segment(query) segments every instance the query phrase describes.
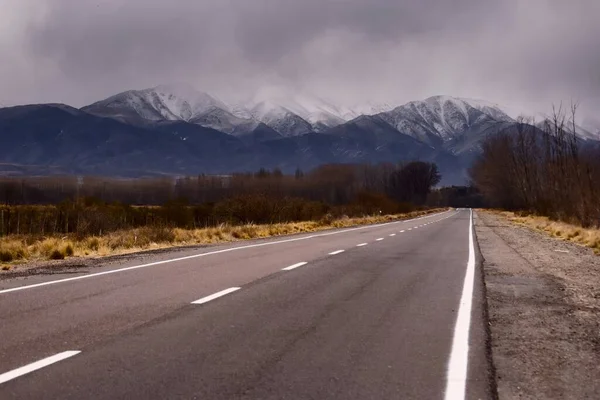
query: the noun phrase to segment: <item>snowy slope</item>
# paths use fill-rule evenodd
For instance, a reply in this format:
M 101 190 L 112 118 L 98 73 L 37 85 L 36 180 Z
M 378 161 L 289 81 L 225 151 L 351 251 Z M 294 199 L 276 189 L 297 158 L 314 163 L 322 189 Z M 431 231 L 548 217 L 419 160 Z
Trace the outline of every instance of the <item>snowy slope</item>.
M 155 121 L 162 120 L 179 120 L 188 121 L 213 109 L 226 107 L 222 102 L 206 93 L 199 92 L 187 85 L 179 84 L 175 85 L 161 85 L 153 88 L 141 90 L 132 90 L 118 94 L 84 108 L 87 111 L 91 112 L 105 109 L 122 111 L 123 115 L 135 114 L 144 119 Z
M 363 115 L 374 115 L 379 114 L 393 110 L 395 107 L 387 103 L 364 102 L 345 109 L 340 116 L 344 119 L 348 121 L 352 120 L 359 117 Z
M 257 121 L 261 122 L 279 133 L 284 137 L 297 136 L 312 132 L 313 128 L 309 122 L 290 110 L 278 104 L 268 101 L 262 101 L 249 110 L 250 115 Z
M 580 125 L 576 123 L 575 128 L 575 132 L 577 136 L 580 140 L 587 141 L 591 140 L 594 141 L 600 141 L 600 129 L 595 130 L 594 125 L 589 124 L 589 121 L 585 121 L 584 123 Z M 547 117 L 536 121 L 535 125 L 539 128 L 543 130 L 548 130 L 548 127 L 552 132 L 554 124 L 553 120 Z M 573 134 L 573 128 L 571 123 L 566 120 L 564 129 L 568 132 Z
M 175 85 L 161 85 L 148 90 L 150 94 L 168 109 L 170 114 L 175 115 L 177 119 L 188 121 L 193 118 L 203 115 L 215 109 L 227 110 L 227 106 L 222 102 L 214 97 L 206 93 L 197 91 L 192 86 L 181 84 Z
M 293 136 L 299 134 L 304 134 L 308 127 L 307 122 L 310 126 L 310 131 L 321 132 L 350 121 L 362 115 L 374 115 L 394 108 L 388 104 L 382 103 L 365 103 L 349 107 L 341 106 L 330 100 L 305 94 L 292 94 L 294 95 L 259 96 L 245 103 L 238 103 L 230 107 L 234 115 L 241 117 L 252 117 L 279 131 L 283 136 Z
M 136 117 L 144 120 L 155 121 L 167 120 L 172 121 L 184 121 L 215 129 L 227 133 L 232 133 L 243 127 L 244 130 L 252 130 L 259 124 L 250 117 L 246 118 L 234 115 L 226 104 L 220 100 L 206 93 L 198 91 L 189 85 L 181 84 L 170 84 L 142 90 L 133 90 L 121 93 L 83 108 L 83 110 L 93 114 L 115 118 L 126 121 Z
M 214 96 L 184 84 L 169 84 L 141 90 L 132 90 L 121 93 L 83 108 L 82 110 L 97 115 L 139 125 L 161 121 L 183 121 L 199 125 L 237 136 L 250 134 L 262 123 L 283 137 L 292 137 L 314 132 L 323 133 L 334 127 L 345 124 L 361 116 L 378 115 L 400 132 L 405 133 L 427 144 L 438 146 L 468 138 L 467 143 L 496 124 L 515 122 L 506 108 L 487 101 L 446 96 L 436 96 L 420 101 L 414 101 L 394 109 L 390 104 L 367 102 L 350 107 L 342 106 L 321 97 L 298 93 L 258 94 L 247 101 L 238 103 L 227 103 Z M 577 131 L 583 139 L 598 139 L 600 135 L 600 121 L 587 121 Z M 544 119 L 536 118 L 538 122 Z
M 257 128 L 259 124 L 263 123 L 284 136 L 295 136 L 326 129 L 347 122 L 340 116 L 342 112 L 333 105 L 321 99 L 295 96 L 290 98 L 268 99 L 260 101 L 227 104 L 213 96 L 196 90 L 188 85 L 178 84 L 174 85 L 162 85 L 148 89 L 127 91 L 83 108 L 83 110 L 97 115 L 106 116 L 126 121 L 136 118 L 151 121 L 169 120 L 174 121 L 184 121 L 197 124 L 233 134 L 245 134 Z
M 476 99 L 462 98 L 457 98 L 457 100 L 461 101 L 473 107 L 499 121 L 514 122 L 514 119 L 506 112 L 505 107 L 501 106 L 501 105 L 483 100 Z
M 600 119 L 596 119 L 588 117 L 584 118 L 581 124 L 581 128 L 586 134 L 585 136 L 590 139 L 596 140 L 600 141 Z
M 464 151 L 464 143 L 473 143 L 484 134 L 496 126 L 513 122 L 511 118 L 498 108 L 489 103 L 472 101 L 467 101 L 463 99 L 447 96 L 436 96 L 420 101 L 414 101 L 379 115 L 400 132 L 407 134 L 423 142 L 436 147 L 443 147 L 450 149 L 460 143 L 460 149 Z
M 305 128 L 307 122 L 310 126 L 310 131 L 321 131 L 344 123 L 349 120 L 343 117 L 346 110 L 337 106 L 332 102 L 313 96 L 295 94 L 288 96 L 257 96 L 251 101 L 233 106 L 234 114 L 239 116 L 250 115 L 256 119 L 272 127 L 278 126 L 283 127 L 299 124 Z M 286 136 L 292 136 L 298 133 L 291 132 L 280 132 Z

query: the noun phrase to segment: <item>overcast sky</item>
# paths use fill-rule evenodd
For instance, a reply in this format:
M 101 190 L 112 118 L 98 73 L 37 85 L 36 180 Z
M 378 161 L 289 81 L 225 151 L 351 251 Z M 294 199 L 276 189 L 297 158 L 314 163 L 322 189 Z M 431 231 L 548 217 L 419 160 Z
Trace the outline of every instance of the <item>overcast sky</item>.
M 533 111 L 560 101 L 578 100 L 587 114 L 600 109 L 600 0 L 144 0 L 0 0 L 0 105 L 42 102 L 60 102 L 81 106 L 128 89 L 150 87 L 161 83 L 186 82 L 226 100 L 273 88 L 284 91 L 312 93 L 348 105 L 365 101 L 401 103 L 440 94 L 479 98 Z

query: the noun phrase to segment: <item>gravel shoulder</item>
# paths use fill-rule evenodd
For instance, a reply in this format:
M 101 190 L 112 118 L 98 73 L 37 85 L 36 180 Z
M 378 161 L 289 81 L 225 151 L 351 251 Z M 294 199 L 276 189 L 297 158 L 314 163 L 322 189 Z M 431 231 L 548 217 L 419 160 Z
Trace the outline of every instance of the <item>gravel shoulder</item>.
M 478 242 L 483 258 L 483 269 L 486 287 L 491 337 L 492 356 L 495 366 L 499 399 L 600 399 L 600 257 L 594 255 L 592 250 L 560 240 L 512 223 L 498 215 L 479 211 L 475 217 L 475 228 Z

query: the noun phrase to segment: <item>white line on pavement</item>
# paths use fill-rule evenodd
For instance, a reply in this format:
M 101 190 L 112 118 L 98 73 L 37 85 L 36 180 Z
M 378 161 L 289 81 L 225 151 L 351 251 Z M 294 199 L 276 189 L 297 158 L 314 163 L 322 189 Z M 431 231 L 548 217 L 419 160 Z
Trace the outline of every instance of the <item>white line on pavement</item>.
M 216 299 L 241 289 L 240 287 L 231 287 L 233 288 L 226 289 L 221 291 L 192 302 L 192 304 L 203 304 Z
M 445 395 L 445 400 L 457 400 L 465 398 L 468 367 L 469 337 L 472 302 L 474 286 L 475 261 L 473 231 L 473 213 L 471 208 L 470 214 L 469 233 L 468 243 L 469 251 L 469 255 L 463 289 L 460 301 L 458 314 L 455 327 L 448 369 L 447 380 Z
M 338 251 L 330 252 L 329 255 L 336 255 L 344 252 L 346 250 L 336 250 Z
M 383 238 L 380 238 L 376 239 L 376 241 L 382 241 L 385 239 Z
M 361 247 L 366 246 L 369 244 L 367 243 L 362 243 L 360 244 L 359 244 L 355 247 Z
M 299 262 L 301 263 L 294 264 L 288 267 L 282 269 L 282 270 L 287 271 L 289 271 L 308 264 L 306 263 L 308 262 Z
M 27 365 L 2 374 L 0 376 L 0 384 L 1 384 L 24 375 L 40 369 L 55 363 L 66 359 L 76 355 L 80 353 L 80 351 L 66 351 L 52 356 Z
M 391 234 L 388 236 L 392 237 L 396 236 L 396 234 Z
M 408 220 L 403 220 L 374 225 L 370 225 L 354 228 L 345 229 L 332 232 L 311 235 L 298 238 L 293 238 L 289 239 L 272 241 L 224 249 L 182 257 L 170 259 L 139 265 L 95 273 L 74 277 L 50 281 L 0 290 L 0 294 L 9 293 L 62 283 L 81 280 L 96 277 L 117 273 L 139 269 L 181 261 L 217 254 L 259 247 L 268 246 L 329 236 L 351 232 L 361 230 L 408 222 L 440 215 L 450 211 L 446 211 L 442 213 L 428 215 Z

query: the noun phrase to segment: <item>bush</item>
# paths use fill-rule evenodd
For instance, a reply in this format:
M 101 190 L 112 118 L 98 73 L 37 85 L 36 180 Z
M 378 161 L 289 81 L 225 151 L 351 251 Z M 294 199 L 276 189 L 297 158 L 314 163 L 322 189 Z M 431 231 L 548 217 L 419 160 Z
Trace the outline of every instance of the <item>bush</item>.
M 64 252 L 63 252 L 58 249 L 54 249 L 50 254 L 49 259 L 52 260 L 62 260 L 66 257 L 65 256 Z
M 0 249 L 0 262 L 9 262 L 23 259 L 27 258 L 27 250 L 22 243 L 16 243 L 8 244 L 2 249 Z
M 169 228 L 163 227 L 159 227 L 153 228 L 147 230 L 146 232 L 150 241 L 156 243 L 170 243 L 175 241 L 175 234 L 173 230 Z
M 9 262 L 13 261 L 14 257 L 13 253 L 11 251 L 2 249 L 1 251 L 0 249 L 0 262 Z
M 88 240 L 87 245 L 88 248 L 93 251 L 98 251 L 100 246 L 100 242 L 98 238 L 97 237 L 93 237 Z
M 334 215 L 330 213 L 329 213 L 325 215 L 319 220 L 319 224 L 323 226 L 327 226 L 332 224 L 335 220 L 336 219 Z
M 65 248 L 65 250 L 64 252 L 66 256 L 70 257 L 74 255 L 74 249 L 72 245 L 72 244 L 69 243 Z

